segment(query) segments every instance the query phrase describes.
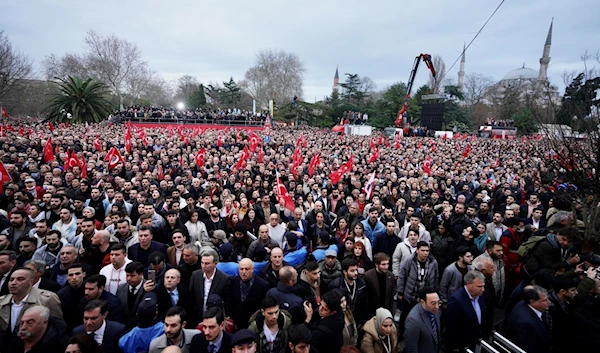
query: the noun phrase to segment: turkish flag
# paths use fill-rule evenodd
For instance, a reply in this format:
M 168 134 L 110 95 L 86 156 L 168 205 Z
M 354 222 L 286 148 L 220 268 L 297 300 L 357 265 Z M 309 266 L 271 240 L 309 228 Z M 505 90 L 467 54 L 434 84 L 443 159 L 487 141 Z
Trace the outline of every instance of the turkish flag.
M 51 138 L 49 138 L 45 146 L 44 147 L 43 154 L 44 162 L 46 163 L 51 161 L 55 159 L 55 157 L 51 141 Z
M 401 134 L 398 133 L 396 136 L 395 145 L 396 149 L 400 149 L 401 147 Z
M 469 154 L 471 150 L 471 148 L 470 144 L 467 144 L 463 153 L 463 157 L 466 158 Z
M 217 145 L 219 148 L 223 146 L 223 143 L 221 134 L 219 132 L 217 140 Z
M 419 149 L 420 150 L 422 146 L 421 141 L 418 141 L 417 144 L 417 149 Z
M 431 170 L 431 160 L 429 156 L 428 156 L 422 165 L 422 168 L 424 172 L 428 175 L 430 174 Z
M 132 144 L 131 139 L 126 137 L 125 146 L 126 152 L 129 154 L 131 154 L 132 150 Z
M 66 164 L 65 162 L 65 166 L 69 169 L 71 169 L 75 166 L 80 166 L 80 162 L 77 157 L 76 153 L 73 151 L 71 150 L 67 152 L 67 154 L 68 158 Z
M 383 137 L 381 133 L 378 138 L 377 144 L 380 145 L 384 144 L 383 143 Z
M 348 171 L 349 163 L 353 163 L 352 162 L 351 158 L 348 162 L 340 166 L 340 168 L 330 174 L 330 178 L 332 182 L 333 185 L 336 185 L 345 173 Z
M 158 174 L 157 176 L 158 180 L 164 180 L 164 172 L 162 166 L 158 166 Z
M 242 151 L 242 152 L 236 165 L 236 169 L 242 169 L 245 161 L 250 157 L 250 153 L 247 146 L 246 145 Z
M 248 135 L 248 136 L 250 151 L 253 152 L 254 152 L 259 144 L 260 140 L 260 138 L 253 132 Z
M 372 136 L 370 139 L 370 149 L 375 149 L 376 147 L 375 142 Z
M 281 181 L 278 175 L 277 178 L 277 189 L 278 199 L 279 203 L 287 209 L 294 212 L 295 206 L 294 202 L 290 195 L 285 186 Z
M 55 131 L 54 130 L 54 127 L 52 123 L 50 122 L 48 122 L 48 127 L 51 132 Z
M 264 155 L 263 147 L 261 146 L 259 146 L 258 159 L 258 163 L 263 163 Z
M 375 149 L 374 153 L 373 154 L 369 160 L 368 163 L 372 163 L 378 160 L 380 156 L 378 149 Z
M 86 158 L 82 158 L 80 165 L 81 171 L 81 178 L 87 178 L 87 165 L 85 159 Z
M 4 108 L 0 108 L 1 109 L 1 113 L 2 117 L 4 117 L 8 118 L 9 116 L 5 109 Z
M 94 148 L 99 152 L 103 151 L 102 150 L 102 146 L 98 136 L 97 134 L 94 141 Z
M 112 147 L 105 158 L 105 161 L 109 162 L 109 167 L 108 165 L 109 170 L 115 168 L 118 164 L 123 162 L 124 160 L 122 156 L 116 147 Z
M 241 142 L 242 138 L 241 137 L 241 131 L 236 129 L 236 142 L 239 142 L 237 143 Z
M 3 192 L 4 183 L 12 181 L 12 177 L 10 175 L 7 171 L 3 163 L 0 160 L 0 193 L 4 193 Z
M 320 162 L 320 156 L 316 154 L 312 157 L 308 170 L 309 176 L 312 177 L 314 173 L 314 170 Z
M 20 136 L 24 136 L 24 129 L 22 125 L 21 127 L 20 125 L 19 130 L 18 132 Z
M 447 134 L 445 132 L 443 136 L 442 135 L 442 139 L 444 142 L 447 138 Z
M 435 143 L 434 142 L 431 146 L 431 152 L 435 152 L 437 147 Z
M 196 164 L 199 168 L 203 167 L 203 166 L 205 162 L 205 156 L 206 150 L 205 148 L 201 148 L 197 153 L 195 156 L 195 160 Z

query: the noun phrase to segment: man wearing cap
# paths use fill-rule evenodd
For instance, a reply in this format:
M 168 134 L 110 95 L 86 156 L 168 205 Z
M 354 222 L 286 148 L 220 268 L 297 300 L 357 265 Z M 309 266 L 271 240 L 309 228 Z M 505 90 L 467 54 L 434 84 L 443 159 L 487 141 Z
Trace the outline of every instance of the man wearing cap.
M 261 302 L 270 288 L 267 281 L 259 277 L 254 275 L 254 264 L 249 258 L 244 258 L 239 263 L 239 275 L 232 278 L 231 283 L 231 288 L 232 292 L 231 299 L 231 317 L 239 329 L 248 327 L 248 320 L 253 313 L 260 308 Z
M 340 262 L 337 259 L 337 252 L 333 249 L 328 249 L 325 253 L 325 259 L 318 262 L 320 272 L 322 287 L 324 291 L 327 290 L 329 283 L 335 279 L 342 276 L 342 270 Z
M 233 335 L 224 330 L 224 315 L 222 310 L 217 307 L 212 307 L 203 312 L 202 328 L 203 334 L 195 335 L 191 343 L 190 352 L 197 353 L 228 353 L 232 352 L 232 341 Z
M 135 353 L 148 351 L 151 341 L 164 333 L 164 325 L 162 321 L 157 320 L 158 310 L 156 295 L 153 293 L 147 293 L 144 298 L 140 303 L 137 310 L 138 325 L 132 329 L 129 333 L 125 334 L 119 341 L 119 348 L 125 353 Z
M 41 200 L 43 195 L 45 191 L 42 186 L 37 186 L 35 180 L 30 177 L 25 179 L 25 187 L 24 191 L 32 195 L 35 199 L 40 200 Z
M 251 331 L 247 329 L 242 329 L 235 333 L 232 339 L 232 353 L 255 353 L 256 351 L 255 335 Z

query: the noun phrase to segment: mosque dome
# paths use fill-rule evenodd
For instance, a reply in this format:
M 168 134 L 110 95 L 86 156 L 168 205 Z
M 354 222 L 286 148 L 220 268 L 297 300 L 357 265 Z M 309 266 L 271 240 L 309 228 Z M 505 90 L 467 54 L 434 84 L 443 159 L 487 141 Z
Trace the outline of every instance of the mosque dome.
M 538 71 L 528 68 L 524 67 L 520 68 L 511 71 L 503 77 L 502 81 L 509 80 L 537 80 L 539 75 Z

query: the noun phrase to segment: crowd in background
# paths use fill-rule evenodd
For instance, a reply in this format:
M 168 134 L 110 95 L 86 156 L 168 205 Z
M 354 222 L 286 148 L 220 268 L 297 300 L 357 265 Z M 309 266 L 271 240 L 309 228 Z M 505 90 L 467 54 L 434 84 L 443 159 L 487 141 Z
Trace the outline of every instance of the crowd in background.
M 4 166 L 0 208 L 0 352 L 205 352 L 209 353 L 248 352 L 458 352 L 473 347 L 496 329 L 527 352 L 592 352 L 597 347 L 600 322 L 600 286 L 593 252 L 581 244 L 584 199 L 578 199 L 550 162 L 553 151 L 541 141 L 510 141 L 469 138 L 451 139 L 383 137 L 375 143 L 374 137 L 344 136 L 314 128 L 282 128 L 272 131 L 267 144 L 261 131 L 258 147 L 250 138 L 251 132 L 232 129 L 196 131 L 193 127 L 151 129 L 127 125 L 77 125 L 50 130 L 45 126 L 15 126 L 0 136 L 0 158 Z M 126 145 L 127 130 L 133 135 L 130 153 Z

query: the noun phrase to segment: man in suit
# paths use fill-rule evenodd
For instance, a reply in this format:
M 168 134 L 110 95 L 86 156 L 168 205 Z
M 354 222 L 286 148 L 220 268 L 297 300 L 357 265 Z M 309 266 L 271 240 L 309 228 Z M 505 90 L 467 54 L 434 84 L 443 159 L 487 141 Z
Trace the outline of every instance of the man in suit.
M 18 331 L 22 316 L 28 308 L 37 305 L 42 305 L 48 307 L 52 316 L 62 319 L 62 311 L 59 299 L 56 294 L 43 290 L 32 287 L 34 275 L 30 269 L 18 269 L 13 272 L 9 280 L 9 294 L 0 298 L 0 331 L 1 333 Z
M 130 246 L 128 250 L 128 258 L 133 261 L 137 261 L 141 262 L 144 266 L 148 266 L 150 254 L 154 252 L 158 252 L 162 253 L 166 256 L 166 249 L 165 245 L 156 241 L 152 240 L 153 238 L 152 231 L 151 227 L 141 226 L 138 232 L 138 237 L 139 243 Z
M 230 313 L 229 309 L 230 283 L 230 277 L 216 268 L 219 257 L 215 250 L 210 250 L 203 253 L 201 259 L 201 270 L 196 270 L 192 275 L 190 282 L 190 292 L 194 300 L 195 310 L 199 317 L 203 317 L 203 314 L 206 309 L 206 302 L 210 294 L 217 294 L 222 298 L 225 305 L 225 313 Z M 204 290 L 208 287 L 207 291 Z
M 8 294 L 8 288 L 10 277 L 16 269 L 16 263 L 17 255 L 14 251 L 10 250 L 2 250 L 0 253 L 0 296 Z
M 107 291 L 104 290 L 106 283 L 106 276 L 95 274 L 86 279 L 84 283 L 84 296 L 79 303 L 79 315 L 82 315 L 84 309 L 89 301 L 96 299 L 106 300 L 108 313 L 107 318 L 108 320 L 122 323 L 127 323 L 127 319 L 123 305 L 116 296 Z
M 76 335 L 84 332 L 91 337 L 103 348 L 105 352 L 119 352 L 118 341 L 127 331 L 126 326 L 120 323 L 106 320 L 108 314 L 106 301 L 95 299 L 87 303 L 84 309 L 83 320 L 84 324 L 76 327 L 71 334 Z
M 126 283 L 120 284 L 117 290 L 116 296 L 122 304 L 126 315 L 129 319 L 127 323 L 128 327 L 133 327 L 137 325 L 137 319 L 135 313 L 137 312 L 137 308 L 145 293 L 143 288 L 144 280 L 143 274 L 144 270 L 144 265 L 139 262 L 131 262 L 125 266 L 126 278 Z
M 42 277 L 45 272 L 46 266 L 45 262 L 38 260 L 29 260 L 24 263 L 24 268 L 28 268 L 34 272 L 34 280 L 33 287 L 40 289 L 47 290 L 56 294 L 62 287 L 57 283 L 51 280 Z
M 299 207 L 294 209 L 293 218 L 293 220 L 297 223 L 298 227 L 295 231 L 302 233 L 303 235 L 301 238 L 304 245 L 308 245 L 308 239 L 309 225 L 308 221 L 302 219 L 303 210 Z
M 148 353 L 157 353 L 166 352 L 166 348 L 170 346 L 180 347 L 182 353 L 189 353 L 190 351 L 192 339 L 202 332 L 192 329 L 184 329 L 187 323 L 186 320 L 186 312 L 180 306 L 175 306 L 166 311 L 164 322 L 164 334 L 151 341 Z
M 161 284 L 156 284 L 149 280 L 144 283 L 144 291 L 149 292 L 153 291 L 157 294 L 158 308 L 158 318 L 164 318 L 167 311 L 173 307 L 178 306 L 185 310 L 188 313 L 193 313 L 193 301 L 189 290 L 187 287 L 180 285 L 181 276 L 179 271 L 176 269 L 169 269 L 164 275 L 164 279 Z
M 391 312 L 393 312 L 393 305 L 395 300 L 396 288 L 393 274 L 389 270 L 390 257 L 384 252 L 379 252 L 374 255 L 375 268 L 367 271 L 364 276 L 364 280 L 367 287 L 367 296 L 369 305 L 368 312 L 368 317 L 372 317 L 376 315 L 376 310 L 381 307 L 388 309 Z
M 485 277 L 481 272 L 472 270 L 467 273 L 464 278 L 465 286 L 454 292 L 450 297 L 448 301 L 446 329 L 446 352 L 458 352 L 467 348 L 473 349 L 479 339 L 486 338 L 491 331 L 493 320 L 493 308 L 486 299 L 485 290 Z
M 224 330 L 224 313 L 220 308 L 212 307 L 204 311 L 202 323 L 203 329 L 203 334 L 196 335 L 192 340 L 190 348 L 190 352 L 199 353 L 228 353 L 232 352 L 232 335 Z
M 439 310 L 441 303 L 439 294 L 431 288 L 424 288 L 419 293 L 419 301 L 421 302 L 412 308 L 405 322 L 405 353 L 414 353 L 421 352 L 436 353 L 440 351 L 441 331 L 440 322 L 440 314 Z
M 495 212 L 493 216 L 493 222 L 486 224 L 486 233 L 491 240 L 500 241 L 500 238 L 505 231 L 507 230 L 507 226 L 503 224 L 504 219 L 501 212 Z
M 531 217 L 525 219 L 525 231 L 530 232 L 531 236 L 543 235 L 547 225 L 546 221 L 542 217 L 544 211 L 541 207 L 536 207 L 531 214 Z
M 248 321 L 252 314 L 260 308 L 261 303 L 270 287 L 267 281 L 259 277 L 254 275 L 254 264 L 250 259 L 246 258 L 239 261 L 239 276 L 232 277 L 231 284 L 231 312 L 230 316 L 238 329 L 247 328 L 249 324 Z
M 548 311 L 551 302 L 545 289 L 536 285 L 525 287 L 523 294 L 523 301 L 516 304 L 509 317 L 506 337 L 526 352 L 531 353 L 541 353 L 550 351 L 550 332 L 546 323 L 552 321 L 548 317 Z

